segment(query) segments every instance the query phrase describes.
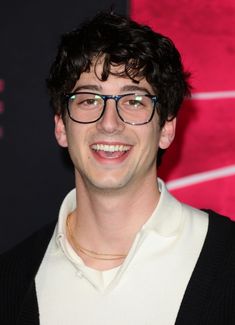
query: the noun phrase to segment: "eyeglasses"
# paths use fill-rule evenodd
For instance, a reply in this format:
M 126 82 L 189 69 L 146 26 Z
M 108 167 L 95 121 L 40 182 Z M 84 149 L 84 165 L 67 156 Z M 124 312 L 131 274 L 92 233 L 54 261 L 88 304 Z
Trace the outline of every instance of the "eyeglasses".
M 66 95 L 67 101 L 67 108 L 69 117 L 75 122 L 85 124 L 93 123 L 99 120 L 103 116 L 106 106 L 107 100 L 111 99 L 116 102 L 116 110 L 119 117 L 122 121 L 128 124 L 135 125 L 142 125 L 150 122 L 154 114 L 155 108 L 157 101 L 157 97 L 147 94 L 134 94 L 134 93 L 119 95 L 103 95 L 94 93 L 86 92 L 74 92 Z

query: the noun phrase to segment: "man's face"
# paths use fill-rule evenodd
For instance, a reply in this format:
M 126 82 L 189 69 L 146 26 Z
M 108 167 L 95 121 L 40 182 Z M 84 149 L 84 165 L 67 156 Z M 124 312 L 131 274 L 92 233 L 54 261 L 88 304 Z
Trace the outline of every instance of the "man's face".
M 142 186 L 147 182 L 156 182 L 156 158 L 158 147 L 167 148 L 173 139 L 175 127 L 175 121 L 167 122 L 163 129 L 160 131 L 158 115 L 155 111 L 152 121 L 147 124 L 141 125 L 133 125 L 125 124 L 118 116 L 116 110 L 116 104 L 113 99 L 107 100 L 105 112 L 101 119 L 94 123 L 90 124 L 82 124 L 74 122 L 67 115 L 65 124 L 60 116 L 55 116 L 55 132 L 58 143 L 64 147 L 68 146 L 69 152 L 75 168 L 75 172 L 77 183 L 82 182 L 86 186 L 102 190 L 110 190 L 126 189 L 130 186 Z M 120 95 L 129 93 L 148 94 L 155 95 L 151 86 L 145 79 L 140 80 L 138 84 L 133 82 L 131 79 L 110 75 L 106 81 L 101 81 L 96 77 L 101 74 L 102 66 L 101 62 L 96 68 L 96 74 L 92 68 L 90 72 L 82 73 L 73 90 L 73 91 L 90 92 L 107 95 Z M 112 70 L 120 69 L 120 67 L 116 67 Z

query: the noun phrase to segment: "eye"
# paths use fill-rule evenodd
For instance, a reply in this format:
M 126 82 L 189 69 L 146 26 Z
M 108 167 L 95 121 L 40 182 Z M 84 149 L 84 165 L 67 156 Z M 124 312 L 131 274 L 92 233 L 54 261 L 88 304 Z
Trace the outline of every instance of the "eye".
M 128 103 L 130 106 L 134 106 L 137 107 L 142 105 L 142 104 L 141 100 L 135 99 L 130 99 L 128 102 Z
M 84 100 L 80 103 L 82 104 L 87 105 L 98 105 L 99 104 L 99 100 L 97 99 L 89 98 Z
M 144 105 L 143 98 L 143 96 L 141 95 L 129 95 L 125 96 L 121 99 L 120 104 L 122 107 L 123 108 L 131 110 L 142 109 Z
M 97 95 L 93 94 L 80 93 L 73 95 L 70 99 L 74 108 L 79 109 L 86 109 L 99 108 L 103 105 L 103 101 L 101 97 Z

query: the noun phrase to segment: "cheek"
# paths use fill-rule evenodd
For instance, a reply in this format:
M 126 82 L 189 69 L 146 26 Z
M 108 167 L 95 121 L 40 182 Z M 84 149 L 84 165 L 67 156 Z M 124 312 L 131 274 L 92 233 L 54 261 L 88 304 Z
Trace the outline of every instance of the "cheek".
M 143 135 L 143 139 L 146 139 L 146 145 L 151 148 L 156 150 L 157 149 L 159 145 L 160 135 L 160 129 L 157 123 L 153 123 L 150 128 L 146 130 L 146 134 Z
M 159 144 L 159 133 L 157 129 L 152 127 L 153 128 L 147 129 L 146 128 L 146 132 L 143 132 L 139 138 L 140 140 L 141 149 L 140 154 L 143 160 L 151 160 L 151 161 L 156 158 L 158 148 Z
M 89 146 L 90 141 L 89 140 L 90 136 L 88 135 L 91 133 L 87 127 L 79 124 L 77 125 L 72 125 L 68 131 L 67 140 L 68 138 L 68 148 L 71 155 L 77 159 L 75 160 L 89 159 L 90 161 L 91 157 L 91 154 Z
M 84 140 L 83 141 L 84 134 L 83 130 L 81 128 L 80 124 L 73 122 L 72 123 L 68 123 L 67 132 L 68 145 L 71 147 L 79 147 Z
M 79 137 L 77 132 L 75 132 L 74 128 L 70 128 L 67 133 L 68 149 L 70 155 L 72 160 L 74 161 L 74 159 L 77 160 L 82 147 L 80 143 L 80 137 Z

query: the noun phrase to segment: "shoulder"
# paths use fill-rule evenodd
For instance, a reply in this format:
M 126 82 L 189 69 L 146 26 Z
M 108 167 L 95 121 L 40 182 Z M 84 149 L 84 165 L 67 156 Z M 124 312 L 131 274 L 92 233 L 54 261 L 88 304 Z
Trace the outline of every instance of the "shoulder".
M 221 273 L 227 272 L 226 273 L 228 277 L 228 271 L 230 272 L 234 280 L 235 278 L 235 231 L 235 222 L 225 216 L 223 216 L 211 210 L 203 210 L 209 214 L 209 224 L 207 234 L 201 255 L 201 258 L 205 260 L 214 260 L 215 264 L 220 265 L 220 269 Z
M 204 210 L 209 216 L 209 231 L 213 232 L 216 235 L 221 235 L 222 233 L 229 237 L 227 238 L 235 241 L 235 237 L 233 236 L 235 231 L 235 221 L 234 221 L 227 217 L 223 215 L 217 213 L 211 210 Z
M 44 254 L 53 233 L 55 226 L 56 222 L 54 221 L 35 232 L 30 236 L 8 251 L 0 255 L 0 273 L 1 277 L 6 271 L 8 275 L 10 271 L 14 272 L 14 269 L 18 274 L 20 267 L 25 268 L 33 265 L 39 263 Z
M 200 210 L 192 207 L 185 204 L 182 204 L 182 210 L 184 215 L 188 217 L 193 222 L 197 221 L 197 223 L 201 222 L 202 223 L 208 222 L 208 228 L 207 237 L 210 236 L 217 237 L 217 236 L 221 238 L 226 237 L 229 241 L 229 239 L 235 241 L 235 235 L 234 237 L 235 227 L 235 221 L 234 221 L 223 215 L 219 214 L 216 212 L 212 210 L 206 209 L 202 209 Z
M 207 232 L 202 249 L 187 287 L 176 323 L 178 324 L 182 323 L 187 324 L 193 321 L 193 324 L 235 324 L 235 222 L 224 216 L 218 214 L 210 210 L 203 210 L 204 215 L 207 216 L 208 222 Z
M 53 233 L 55 226 L 55 222 L 53 222 L 38 231 L 10 250 L 0 256 L 0 302 L 1 300 L 0 309 L 0 324 L 16 324 L 15 320 L 18 316 L 22 307 L 26 301 L 26 296 L 31 301 L 29 305 L 33 305 L 35 296 L 34 293 L 34 279 Z
M 234 324 L 235 320 L 235 222 L 224 216 L 218 214 L 213 211 L 207 211 L 209 215 L 209 224 L 208 231 L 198 265 L 199 275 L 201 269 L 201 279 L 202 277 L 207 280 L 208 300 L 211 303 L 207 310 L 210 311 L 210 318 L 214 320 L 213 324 L 217 323 L 220 318 L 222 324 Z M 230 321 L 222 321 L 226 314 L 229 317 Z
M 222 251 L 226 251 L 226 255 L 225 253 L 224 256 L 231 265 L 233 265 L 233 269 L 235 272 L 235 222 L 227 217 L 216 213 L 216 212 L 210 210 L 208 211 L 209 217 L 209 223 L 207 239 L 208 244 L 215 246 L 213 247 L 217 247 Z
M 215 263 L 219 263 L 224 266 L 221 270 L 225 270 L 225 264 L 229 268 L 231 272 L 235 271 L 235 222 L 227 217 L 219 214 L 214 211 L 205 209 L 199 210 L 183 204 L 183 214 L 188 217 L 188 220 L 190 220 L 190 226 L 192 231 L 192 235 L 201 231 L 205 234 L 204 241 L 202 249 L 200 256 L 200 260 L 204 262 L 210 260 L 212 265 L 212 255 Z

